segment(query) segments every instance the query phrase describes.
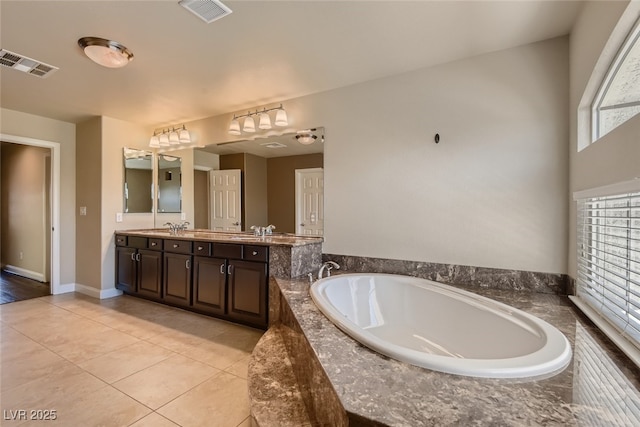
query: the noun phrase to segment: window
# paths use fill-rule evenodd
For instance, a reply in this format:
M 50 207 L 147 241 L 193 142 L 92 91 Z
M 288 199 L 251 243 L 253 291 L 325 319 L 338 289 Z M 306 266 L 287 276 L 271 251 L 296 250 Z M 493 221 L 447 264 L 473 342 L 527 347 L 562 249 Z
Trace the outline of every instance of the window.
M 640 348 L 640 192 L 627 193 L 598 197 L 590 197 L 578 199 L 578 272 L 577 283 L 578 297 L 585 302 L 613 325 L 618 332 Z
M 592 107 L 592 142 L 608 133 L 640 112 L 640 20 L 635 25 L 616 56 L 605 77 L 595 97 Z

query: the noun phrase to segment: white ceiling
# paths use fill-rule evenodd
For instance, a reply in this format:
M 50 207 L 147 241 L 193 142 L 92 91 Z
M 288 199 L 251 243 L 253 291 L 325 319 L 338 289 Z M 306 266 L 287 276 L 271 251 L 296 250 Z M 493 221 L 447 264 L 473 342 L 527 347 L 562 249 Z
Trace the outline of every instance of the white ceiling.
M 177 0 L 157 1 L 16 1 L 0 0 L 0 47 L 58 67 L 57 71 L 46 80 L 0 66 L 1 107 L 77 123 L 92 116 L 102 115 L 150 126 L 160 126 L 273 104 L 285 100 L 471 56 L 568 34 L 581 5 L 579 1 L 268 1 L 223 1 L 233 10 L 232 14 L 210 24 L 205 23 L 179 5 Z M 135 58 L 126 68 L 104 69 L 86 58 L 76 42 L 82 36 L 96 36 L 118 41 L 133 51 Z

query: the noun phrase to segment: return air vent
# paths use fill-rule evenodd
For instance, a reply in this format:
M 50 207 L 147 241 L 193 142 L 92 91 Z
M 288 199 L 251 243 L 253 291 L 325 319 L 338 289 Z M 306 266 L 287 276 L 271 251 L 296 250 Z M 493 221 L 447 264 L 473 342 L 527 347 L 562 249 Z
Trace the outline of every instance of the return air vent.
M 58 70 L 58 67 L 43 63 L 33 59 L 4 49 L 0 49 L 0 65 L 30 74 L 38 77 L 45 78 L 54 72 Z
M 288 147 L 286 145 L 279 142 L 273 141 L 274 142 L 269 142 L 261 143 L 260 145 L 265 147 L 268 148 L 275 149 L 280 148 L 284 148 Z
M 218 0 L 182 0 L 178 3 L 186 9 L 194 14 L 207 23 L 210 23 L 232 13 L 232 10 Z

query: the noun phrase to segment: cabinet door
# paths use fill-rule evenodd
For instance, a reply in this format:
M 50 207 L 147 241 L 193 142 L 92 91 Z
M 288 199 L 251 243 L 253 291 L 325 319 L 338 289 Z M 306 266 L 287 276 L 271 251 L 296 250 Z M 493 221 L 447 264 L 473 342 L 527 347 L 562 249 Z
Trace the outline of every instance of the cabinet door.
M 214 314 L 224 314 L 225 310 L 226 294 L 226 274 L 227 265 L 224 259 L 202 257 L 194 256 L 193 275 L 193 307 L 199 310 Z
M 116 288 L 128 293 L 136 293 L 136 267 L 137 263 L 135 258 L 137 249 L 125 247 L 116 247 Z
M 228 304 L 227 308 L 229 317 L 244 323 L 263 328 L 267 326 L 268 289 L 267 274 L 267 264 L 263 263 L 231 260 L 229 263 L 229 274 L 228 281 L 229 285 L 228 298 Z
M 157 251 L 145 250 L 139 250 L 138 273 L 138 293 L 158 300 L 161 296 L 162 258 L 162 253 Z
M 187 306 L 191 305 L 191 267 L 192 257 L 188 255 L 169 253 L 164 253 L 164 260 L 163 295 L 163 300 L 169 303 L 178 305 Z

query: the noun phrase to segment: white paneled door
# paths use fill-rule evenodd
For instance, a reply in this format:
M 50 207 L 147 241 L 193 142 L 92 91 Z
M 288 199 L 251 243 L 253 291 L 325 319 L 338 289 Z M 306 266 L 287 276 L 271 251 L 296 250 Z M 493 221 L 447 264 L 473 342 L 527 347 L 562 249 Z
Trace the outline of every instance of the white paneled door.
M 310 169 L 302 169 L 296 170 L 296 234 L 304 235 L 323 236 L 324 221 L 323 212 L 324 206 L 324 173 L 322 168 L 314 168 Z
M 241 170 L 217 170 L 210 173 L 211 181 L 211 229 L 218 231 L 241 231 Z

